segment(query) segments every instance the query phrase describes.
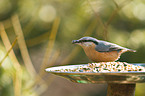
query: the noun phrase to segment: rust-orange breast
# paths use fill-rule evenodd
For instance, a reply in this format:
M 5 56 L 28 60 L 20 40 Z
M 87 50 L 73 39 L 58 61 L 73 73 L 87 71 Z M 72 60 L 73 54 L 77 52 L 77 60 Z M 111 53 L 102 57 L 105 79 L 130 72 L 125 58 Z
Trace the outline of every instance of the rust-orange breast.
M 120 56 L 122 52 L 123 51 L 117 52 L 118 51 L 104 52 L 99 52 L 95 50 L 95 46 L 91 46 L 85 47 L 82 46 L 86 54 L 89 58 L 90 59 L 95 62 L 103 62 L 116 61 Z

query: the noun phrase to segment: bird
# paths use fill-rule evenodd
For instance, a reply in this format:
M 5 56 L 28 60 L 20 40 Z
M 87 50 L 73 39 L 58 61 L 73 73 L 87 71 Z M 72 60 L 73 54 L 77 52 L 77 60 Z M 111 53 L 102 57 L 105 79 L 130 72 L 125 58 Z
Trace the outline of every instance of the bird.
M 73 40 L 72 42 L 73 44 L 77 44 L 81 46 L 84 49 L 85 53 L 88 57 L 90 59 L 95 62 L 113 62 L 117 61 L 120 57 L 122 53 L 129 52 L 137 52 L 134 50 L 123 47 L 120 46 L 116 44 L 101 40 L 95 39 L 97 38 L 89 37 L 83 37 L 77 40 Z

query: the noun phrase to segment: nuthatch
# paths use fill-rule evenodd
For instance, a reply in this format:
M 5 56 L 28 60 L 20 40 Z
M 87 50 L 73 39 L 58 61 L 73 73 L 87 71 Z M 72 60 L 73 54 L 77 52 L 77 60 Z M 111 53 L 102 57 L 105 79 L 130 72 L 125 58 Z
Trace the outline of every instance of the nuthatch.
M 72 42 L 73 44 L 77 44 L 81 46 L 84 50 L 89 59 L 90 59 L 95 62 L 111 62 L 115 61 L 119 59 L 121 54 L 126 52 L 128 51 L 132 52 L 136 52 L 136 51 L 131 49 L 125 48 L 115 44 L 108 42 L 96 39 L 92 37 L 82 37 L 81 39 L 77 40 L 73 40 Z

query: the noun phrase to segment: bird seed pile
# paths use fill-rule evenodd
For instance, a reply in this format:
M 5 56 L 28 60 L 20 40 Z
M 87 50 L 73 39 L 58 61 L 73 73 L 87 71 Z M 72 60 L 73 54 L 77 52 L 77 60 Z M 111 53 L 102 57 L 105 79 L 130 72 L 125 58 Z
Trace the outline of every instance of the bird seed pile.
M 132 64 L 129 64 L 125 62 L 101 62 L 99 63 L 89 63 L 85 65 L 80 65 L 79 67 L 75 68 L 63 68 L 65 69 L 56 70 L 54 71 L 63 72 L 91 72 L 95 73 L 104 72 L 128 72 L 132 71 L 145 72 L 145 67 L 141 66 L 137 66 Z

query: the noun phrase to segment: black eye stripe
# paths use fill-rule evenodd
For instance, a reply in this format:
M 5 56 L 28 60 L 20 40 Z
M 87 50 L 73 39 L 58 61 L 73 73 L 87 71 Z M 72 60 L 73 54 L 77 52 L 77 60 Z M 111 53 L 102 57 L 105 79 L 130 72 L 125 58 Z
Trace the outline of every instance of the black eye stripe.
M 78 42 L 92 42 L 96 44 L 97 46 L 98 44 L 98 42 L 97 41 L 89 40 L 81 40 Z
M 80 42 L 94 42 L 91 40 L 80 40 Z

